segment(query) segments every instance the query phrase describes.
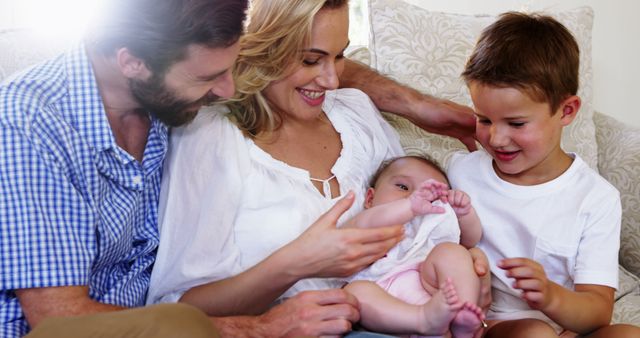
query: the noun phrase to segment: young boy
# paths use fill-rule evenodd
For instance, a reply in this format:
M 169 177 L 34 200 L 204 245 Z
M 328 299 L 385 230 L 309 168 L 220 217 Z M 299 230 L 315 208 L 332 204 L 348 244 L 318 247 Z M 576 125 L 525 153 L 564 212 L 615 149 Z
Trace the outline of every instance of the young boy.
M 450 330 L 454 337 L 472 337 L 480 327 L 484 316 L 478 306 L 480 285 L 468 248 L 474 247 L 481 237 L 481 225 L 467 195 L 461 191 L 450 190 L 444 173 L 438 166 L 424 158 L 408 156 L 387 161 L 379 170 L 372 180 L 372 187 L 367 190 L 364 211 L 345 223 L 343 227 L 376 227 L 394 224 L 405 224 L 405 238 L 384 257 L 351 278 L 352 282 L 344 288 L 357 297 L 361 306 L 361 324 L 368 329 L 382 332 L 401 333 L 416 333 L 424 335 L 441 335 Z
M 468 85 L 477 115 L 476 136 L 484 149 L 467 155 L 457 154 L 451 161 L 448 172 L 452 187 L 465 187 L 483 221 L 484 233 L 479 245 L 491 262 L 493 302 L 487 316 L 489 324 L 486 337 L 562 337 L 578 335 L 588 337 L 640 337 L 638 328 L 626 325 L 609 325 L 612 314 L 614 292 L 618 282 L 618 255 L 621 213 L 619 194 L 616 189 L 586 165 L 578 155 L 561 150 L 561 130 L 573 121 L 581 105 L 577 92 L 578 84 L 579 50 L 576 41 L 567 29 L 551 17 L 518 13 L 505 13 L 482 33 L 462 75 Z

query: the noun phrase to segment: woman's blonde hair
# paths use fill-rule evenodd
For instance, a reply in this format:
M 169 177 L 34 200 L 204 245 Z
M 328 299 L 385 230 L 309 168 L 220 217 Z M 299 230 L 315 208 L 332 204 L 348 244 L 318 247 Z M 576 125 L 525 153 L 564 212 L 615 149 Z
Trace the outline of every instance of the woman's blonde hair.
M 252 0 L 249 10 L 248 21 L 245 34 L 240 38 L 241 50 L 234 69 L 236 88 L 236 95 L 227 102 L 234 120 L 238 127 L 250 135 L 254 136 L 263 131 L 273 131 L 279 127 L 279 121 L 277 116 L 269 106 L 267 101 L 262 92 L 271 82 L 282 79 L 293 64 L 302 62 L 302 50 L 310 44 L 312 24 L 315 16 L 322 8 L 339 8 L 347 4 L 349 0 Z

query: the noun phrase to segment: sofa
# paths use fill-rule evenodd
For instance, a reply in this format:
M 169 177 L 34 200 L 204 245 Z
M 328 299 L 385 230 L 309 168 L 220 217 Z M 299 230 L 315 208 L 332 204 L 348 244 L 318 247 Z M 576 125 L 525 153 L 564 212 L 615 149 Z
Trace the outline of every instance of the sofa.
M 371 66 L 387 76 L 415 88 L 424 93 L 471 105 L 467 89 L 459 76 L 481 30 L 496 18 L 488 15 L 463 15 L 434 12 L 397 0 L 369 0 L 370 43 L 368 47 L 355 49 L 348 56 Z M 628 126 L 601 112 L 594 112 L 592 85 L 591 50 L 591 30 L 594 14 L 590 8 L 584 8 L 550 14 L 556 17 L 574 33 L 581 47 L 580 94 L 583 100 L 583 106 L 575 121 L 563 133 L 563 148 L 576 153 L 621 191 L 623 214 L 620 255 L 620 285 L 617 291 L 613 322 L 640 325 L 640 128 Z M 71 42 L 35 34 L 25 30 L 0 30 L 0 81 L 19 70 L 63 51 Z M 403 145 L 408 153 L 427 155 L 446 166 L 450 154 L 465 147 L 458 140 L 424 132 L 406 120 L 389 114 L 384 114 L 398 131 Z

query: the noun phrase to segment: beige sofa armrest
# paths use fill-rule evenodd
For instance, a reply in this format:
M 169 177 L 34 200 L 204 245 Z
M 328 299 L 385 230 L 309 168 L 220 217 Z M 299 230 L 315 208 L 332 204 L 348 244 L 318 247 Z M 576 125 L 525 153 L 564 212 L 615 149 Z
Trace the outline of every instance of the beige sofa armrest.
M 597 112 L 594 116 L 594 122 L 596 126 L 596 137 L 598 145 L 598 168 L 601 174 L 620 191 L 623 211 L 621 237 L 620 260 L 621 265 L 634 274 L 640 277 L 640 128 L 625 125 L 611 117 Z

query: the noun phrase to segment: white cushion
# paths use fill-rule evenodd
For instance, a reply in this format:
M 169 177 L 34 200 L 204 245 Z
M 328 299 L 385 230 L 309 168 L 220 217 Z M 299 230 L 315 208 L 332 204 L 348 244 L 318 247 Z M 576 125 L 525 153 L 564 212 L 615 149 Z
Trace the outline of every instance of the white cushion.
M 12 74 L 27 67 L 57 55 L 71 45 L 72 41 L 64 40 L 47 36 L 30 30 L 22 29 L 17 29 L 13 30 L 0 30 L 0 81 Z
M 369 0 L 369 11 L 371 27 L 370 43 L 371 65 L 379 71 L 402 83 L 409 85 L 424 93 L 452 100 L 467 105 L 472 105 L 467 88 L 460 76 L 476 42 L 482 30 L 497 18 L 493 15 L 466 15 L 436 12 L 410 4 L 400 0 Z M 563 148 L 567 151 L 577 152 L 591 167 L 597 170 L 597 148 L 593 118 L 592 95 L 591 34 L 593 19 L 593 11 L 586 6 L 571 11 L 548 13 L 560 21 L 574 34 L 581 50 L 580 79 L 580 88 L 578 94 L 582 99 L 583 104 L 577 117 L 571 125 L 564 130 L 563 141 Z M 399 129 L 403 144 L 408 151 L 430 155 L 442 163 L 446 160 L 453 150 L 464 148 L 458 140 L 426 133 L 404 120 L 394 117 L 390 117 L 392 123 Z

